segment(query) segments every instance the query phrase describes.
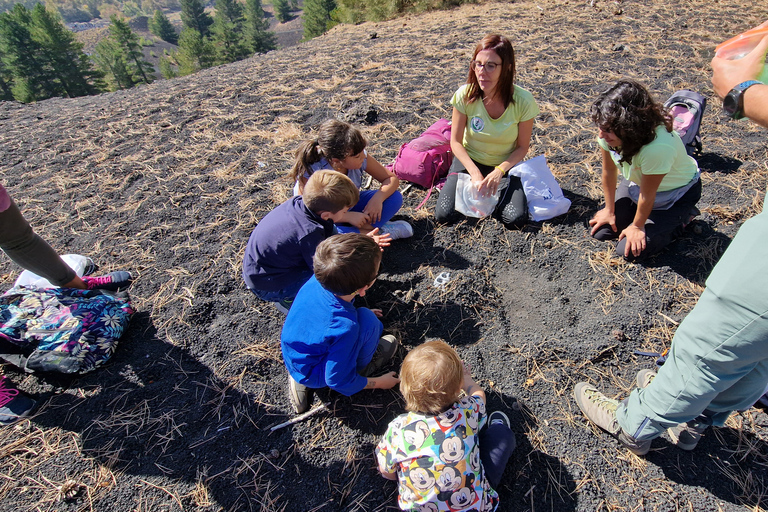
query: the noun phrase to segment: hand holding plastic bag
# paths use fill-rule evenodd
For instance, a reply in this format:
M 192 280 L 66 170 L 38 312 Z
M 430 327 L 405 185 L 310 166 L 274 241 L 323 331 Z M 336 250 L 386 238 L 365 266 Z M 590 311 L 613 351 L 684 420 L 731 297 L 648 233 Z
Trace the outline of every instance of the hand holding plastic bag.
M 499 199 L 499 192 L 498 188 L 494 194 L 485 194 L 481 193 L 477 185 L 473 183 L 469 174 L 463 173 L 459 173 L 456 189 L 455 204 L 455 210 L 468 217 L 483 218 L 488 216 L 494 211 Z

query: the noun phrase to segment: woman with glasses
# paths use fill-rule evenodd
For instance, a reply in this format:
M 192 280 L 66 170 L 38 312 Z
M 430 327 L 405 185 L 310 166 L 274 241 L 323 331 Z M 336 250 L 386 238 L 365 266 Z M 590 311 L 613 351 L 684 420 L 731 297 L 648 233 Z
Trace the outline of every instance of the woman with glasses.
M 598 140 L 602 161 L 602 185 L 606 204 L 589 222 L 592 236 L 600 240 L 619 239 L 615 252 L 630 261 L 655 254 L 675 239 L 698 212 L 695 206 L 701 195 L 700 174 L 697 163 L 688 153 L 680 137 L 673 129 L 673 121 L 661 103 L 655 101 L 643 85 L 633 80 L 621 80 L 600 95 L 591 107 L 591 117 L 598 129 Z
M 461 215 L 455 210 L 455 194 L 459 173 L 467 173 L 482 195 L 492 195 L 500 190 L 500 200 L 494 212 L 507 227 L 521 227 L 528 218 L 527 206 L 520 178 L 506 175 L 509 169 L 523 160 L 529 149 L 534 119 L 540 110 L 530 92 L 514 84 L 515 74 L 515 57 L 511 41 L 502 35 L 492 34 L 482 39 L 474 50 L 466 83 L 454 95 L 451 101 L 453 105 L 451 143 L 454 160 L 447 179 L 439 197 L 435 212 L 437 222 L 450 222 Z

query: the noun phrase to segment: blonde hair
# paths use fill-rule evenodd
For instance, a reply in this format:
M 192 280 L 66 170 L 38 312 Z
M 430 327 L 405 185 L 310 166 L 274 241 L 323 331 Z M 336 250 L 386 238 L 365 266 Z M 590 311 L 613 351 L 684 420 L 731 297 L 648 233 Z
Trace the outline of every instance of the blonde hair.
M 400 390 L 406 402 L 406 410 L 411 411 L 436 415 L 444 411 L 457 400 L 461 391 L 463 380 L 463 364 L 455 350 L 442 340 L 437 340 L 424 343 L 408 353 L 403 362 L 400 373 Z
M 350 178 L 340 172 L 329 170 L 321 170 L 312 175 L 305 186 L 302 195 L 303 201 L 309 210 L 317 214 L 326 211 L 334 214 L 346 207 L 353 207 L 359 201 L 359 191 Z

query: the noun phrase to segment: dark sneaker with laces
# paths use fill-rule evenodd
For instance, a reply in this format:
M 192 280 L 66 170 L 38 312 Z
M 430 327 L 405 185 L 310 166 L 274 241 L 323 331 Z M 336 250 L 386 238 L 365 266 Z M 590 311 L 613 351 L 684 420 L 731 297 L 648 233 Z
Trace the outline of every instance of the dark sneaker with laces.
M 502 424 L 509 428 L 512 426 L 508 417 L 504 412 L 500 411 L 494 411 L 489 415 L 488 420 L 488 424 L 489 426 L 493 425 Z
M 289 375 L 289 395 L 290 401 L 295 413 L 300 414 L 309 410 L 313 397 L 313 391 L 305 386 L 298 383 Z
M 89 290 L 98 289 L 102 289 L 112 291 L 117 291 L 122 288 L 127 288 L 132 282 L 132 275 L 126 271 L 113 271 L 106 275 L 98 277 L 84 276 L 82 279 Z
M 0 425 L 9 425 L 28 415 L 35 407 L 36 401 L 12 385 L 7 377 L 0 377 Z
M 574 397 L 580 409 L 589 420 L 599 427 L 615 437 L 627 448 L 636 455 L 646 455 L 650 449 L 651 441 L 639 441 L 624 432 L 618 423 L 616 412 L 619 405 L 618 401 L 607 397 L 593 386 L 585 382 L 578 382 L 574 389 Z
M 398 340 L 392 335 L 387 334 L 382 336 L 379 340 L 376 350 L 371 360 L 361 373 L 362 377 L 369 377 L 380 370 L 391 360 L 395 353 L 399 344 Z
M 695 427 L 686 423 L 682 423 L 674 427 L 670 427 L 667 431 L 673 444 L 675 444 L 677 447 L 686 451 L 691 451 L 696 447 L 701 438 L 706 427 Z
M 276 308 L 283 314 L 287 315 L 293 303 L 294 299 L 293 298 L 289 299 L 283 299 L 274 303 Z

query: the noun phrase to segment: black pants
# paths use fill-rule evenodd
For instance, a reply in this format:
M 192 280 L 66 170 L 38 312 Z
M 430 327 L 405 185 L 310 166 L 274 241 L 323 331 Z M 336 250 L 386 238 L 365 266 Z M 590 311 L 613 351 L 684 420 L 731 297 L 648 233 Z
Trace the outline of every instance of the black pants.
M 527 222 L 528 217 L 527 204 L 520 178 L 515 176 L 509 176 L 502 179 L 500 185 L 500 197 L 499 202 L 494 211 L 494 216 L 500 219 L 505 226 L 520 228 Z M 435 210 L 436 221 L 443 223 L 454 222 L 460 218 L 462 214 L 455 210 L 455 196 L 459 173 L 469 174 L 458 158 L 454 159 L 445 183 L 440 193 Z M 492 171 L 494 167 L 481 164 L 474 162 L 485 177 Z
M 697 181 L 690 189 L 667 210 L 653 209 L 645 225 L 646 239 L 646 247 L 639 256 L 635 257 L 630 253 L 626 258 L 630 261 L 639 260 L 657 253 L 681 235 L 685 224 L 690 220 L 690 216 L 701 196 L 701 180 Z M 622 231 L 631 224 L 634 219 L 637 209 L 637 204 L 630 198 L 628 187 L 629 181 L 622 179 L 617 189 L 615 202 L 616 232 L 611 229 L 610 225 L 603 225 L 593 236 L 599 240 L 612 240 L 617 238 Z M 616 245 L 616 253 L 623 257 L 626 246 L 626 237 Z

